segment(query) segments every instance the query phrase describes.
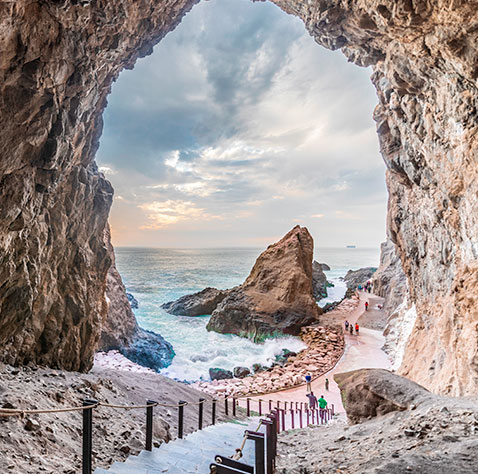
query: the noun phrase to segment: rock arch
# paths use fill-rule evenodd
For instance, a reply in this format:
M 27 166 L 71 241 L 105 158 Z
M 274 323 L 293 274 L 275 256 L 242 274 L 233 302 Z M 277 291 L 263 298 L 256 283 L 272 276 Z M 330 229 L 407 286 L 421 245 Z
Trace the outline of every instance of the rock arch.
M 110 260 L 103 237 L 114 190 L 96 168 L 94 157 L 102 127 L 102 115 L 112 83 L 123 68 L 132 68 L 137 58 L 149 54 L 153 45 L 180 22 L 183 15 L 193 6 L 195 0 L 103 0 L 79 1 L 51 0 L 36 1 L 0 2 L 0 114 L 0 152 L 0 360 L 20 364 L 30 362 L 76 370 L 88 370 L 106 311 L 105 282 Z M 288 13 L 299 16 L 318 43 L 330 49 L 340 49 L 354 64 L 373 66 L 372 80 L 379 96 L 375 116 L 382 154 L 386 163 L 389 194 L 388 228 L 391 239 L 396 243 L 419 315 L 407 348 L 401 372 L 434 390 L 457 394 L 473 393 L 478 386 L 478 170 L 477 125 L 478 29 L 477 2 L 461 0 L 276 0 L 276 4 Z

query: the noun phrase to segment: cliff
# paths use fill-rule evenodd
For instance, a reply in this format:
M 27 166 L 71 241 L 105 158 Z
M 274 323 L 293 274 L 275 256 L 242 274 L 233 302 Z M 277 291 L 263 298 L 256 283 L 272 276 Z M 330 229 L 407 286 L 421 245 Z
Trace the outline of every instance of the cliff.
M 174 357 L 174 352 L 171 344 L 164 340 L 162 336 L 156 333 L 140 328 L 133 312 L 121 277 L 116 267 L 114 251 L 111 241 L 110 228 L 107 226 L 104 237 L 111 263 L 107 276 L 106 294 L 107 306 L 106 317 L 102 325 L 98 351 L 118 350 L 131 361 L 157 371 L 169 365 Z
M 316 321 L 321 311 L 314 299 L 312 289 L 313 240 L 307 229 L 296 226 L 279 241 L 266 249 L 258 258 L 245 282 L 241 285 L 231 290 L 212 314 L 206 329 L 224 333 L 232 333 L 258 341 L 270 336 L 281 334 L 299 334 L 302 327 Z
M 137 58 L 149 54 L 153 46 L 172 30 L 196 1 L 192 0 L 83 2 L 17 0 L 0 4 L 0 114 L 3 123 L 0 132 L 0 360 L 18 364 L 34 363 L 86 371 L 90 366 L 107 308 L 105 296 L 106 278 L 110 263 L 103 237 L 112 198 L 111 186 L 98 171 L 93 161 L 102 127 L 102 115 L 111 85 L 123 68 L 132 68 Z M 433 390 L 456 394 L 475 394 L 478 387 L 478 339 L 476 335 L 478 296 L 478 200 L 477 133 L 478 21 L 475 2 L 382 0 L 322 1 L 275 0 L 276 4 L 288 13 L 298 16 L 317 43 L 334 50 L 340 49 L 352 63 L 373 68 L 372 80 L 379 99 L 374 113 L 382 155 L 387 167 L 387 186 L 389 191 L 388 230 L 409 283 L 411 305 L 415 304 L 417 316 L 400 371 Z

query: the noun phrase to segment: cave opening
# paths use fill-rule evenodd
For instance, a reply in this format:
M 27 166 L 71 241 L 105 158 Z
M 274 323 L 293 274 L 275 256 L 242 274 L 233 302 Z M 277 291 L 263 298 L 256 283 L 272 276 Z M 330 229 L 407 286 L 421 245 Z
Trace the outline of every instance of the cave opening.
M 104 129 L 96 159 L 100 168 L 116 189 L 110 219 L 117 266 L 127 287 L 141 303 L 135 312 L 142 327 L 161 333 L 176 348 L 176 361 L 167 373 L 176 378 L 202 376 L 206 362 L 230 365 L 221 354 L 203 361 L 197 335 L 205 327 L 205 320 L 170 317 L 159 309 L 163 303 L 210 286 L 226 289 L 242 283 L 260 252 L 297 224 L 307 226 L 316 241 L 316 258 L 332 264 L 331 280 L 336 286 L 328 301 L 342 298 L 346 286 L 338 280 L 351 268 L 379 265 L 379 245 L 385 238 L 386 193 L 383 162 L 379 154 L 373 114 L 377 99 L 369 77 L 372 71 L 349 64 L 343 56 L 318 46 L 297 17 L 288 15 L 273 4 L 232 0 L 199 3 L 156 47 L 152 55 L 138 61 L 133 71 L 124 71 L 114 85 L 104 116 Z M 253 348 L 247 341 L 235 344 L 236 363 Z M 209 345 L 218 346 L 225 341 L 204 333 L 203 338 L 211 338 Z M 358 249 L 344 251 L 350 243 Z

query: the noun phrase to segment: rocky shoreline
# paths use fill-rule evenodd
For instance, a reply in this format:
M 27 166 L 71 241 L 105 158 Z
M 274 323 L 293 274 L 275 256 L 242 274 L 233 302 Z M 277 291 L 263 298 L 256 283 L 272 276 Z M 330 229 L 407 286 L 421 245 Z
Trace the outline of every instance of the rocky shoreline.
M 305 375 L 310 374 L 313 379 L 322 375 L 334 367 L 343 354 L 345 346 L 343 332 L 341 325 L 344 313 L 352 312 L 357 306 L 359 302 L 356 298 L 345 300 L 336 308 L 327 314 L 327 326 L 318 323 L 302 328 L 300 337 L 307 344 L 307 348 L 297 354 L 289 357 L 283 366 L 277 365 L 242 378 L 223 379 L 210 382 L 197 382 L 191 385 L 197 389 L 212 396 L 242 396 L 252 394 L 261 394 L 293 388 L 304 384 Z M 338 319 L 334 324 L 334 318 Z

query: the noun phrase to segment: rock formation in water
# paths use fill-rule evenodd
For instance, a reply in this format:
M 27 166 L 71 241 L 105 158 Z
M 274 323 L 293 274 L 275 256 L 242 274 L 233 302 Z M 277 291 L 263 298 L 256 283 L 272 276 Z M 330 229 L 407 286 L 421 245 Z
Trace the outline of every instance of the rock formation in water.
M 232 289 L 212 314 L 206 329 L 224 333 L 232 333 L 258 341 L 275 335 L 290 334 L 298 335 L 302 327 L 316 321 L 321 312 L 316 303 L 312 293 L 312 274 L 313 240 L 307 229 L 296 226 L 278 242 L 268 247 L 258 258 L 246 281 L 241 285 Z
M 327 297 L 327 288 L 329 285 L 327 281 L 327 278 L 323 270 L 322 264 L 320 264 L 313 260 L 312 267 L 312 275 L 313 295 L 316 300 L 319 300 Z
M 0 360 L 16 364 L 35 363 L 86 371 L 90 366 L 107 308 L 105 297 L 106 277 L 111 262 L 102 239 L 112 198 L 112 189 L 93 162 L 102 128 L 102 115 L 111 85 L 123 68 L 132 68 L 137 58 L 149 54 L 155 44 L 177 25 L 196 0 L 81 2 L 20 0 L 0 3 L 0 114 L 3 126 L 0 131 L 0 267 Z M 457 394 L 476 393 L 478 382 L 478 339 L 476 335 L 478 295 L 478 202 L 477 131 L 478 23 L 475 1 L 341 0 L 303 2 L 295 0 L 274 0 L 278 7 L 301 18 L 316 42 L 333 50 L 340 49 L 354 64 L 373 67 L 372 81 L 378 93 L 378 104 L 374 112 L 382 155 L 386 164 L 389 195 L 388 228 L 409 283 L 411 305 L 415 304 L 417 316 L 400 372 L 438 391 Z
M 364 286 L 373 276 L 377 269 L 378 268 L 372 267 L 366 267 L 356 270 L 349 270 L 345 276 L 344 279 L 347 285 L 347 288 L 350 289 L 355 290 L 359 285 Z
M 190 295 L 186 295 L 174 301 L 166 303 L 161 306 L 164 310 L 171 314 L 187 316 L 211 315 L 221 301 L 227 296 L 228 292 L 223 290 L 219 290 L 215 288 L 208 287 L 201 291 Z
M 158 371 L 171 363 L 174 353 L 172 346 L 159 334 L 140 328 L 133 312 L 120 275 L 116 268 L 114 250 L 111 244 L 109 227 L 105 233 L 105 243 L 107 247 L 111 262 L 107 275 L 106 297 L 107 301 L 107 315 L 102 327 L 98 351 L 104 351 L 117 350 L 132 361 L 138 364 Z

